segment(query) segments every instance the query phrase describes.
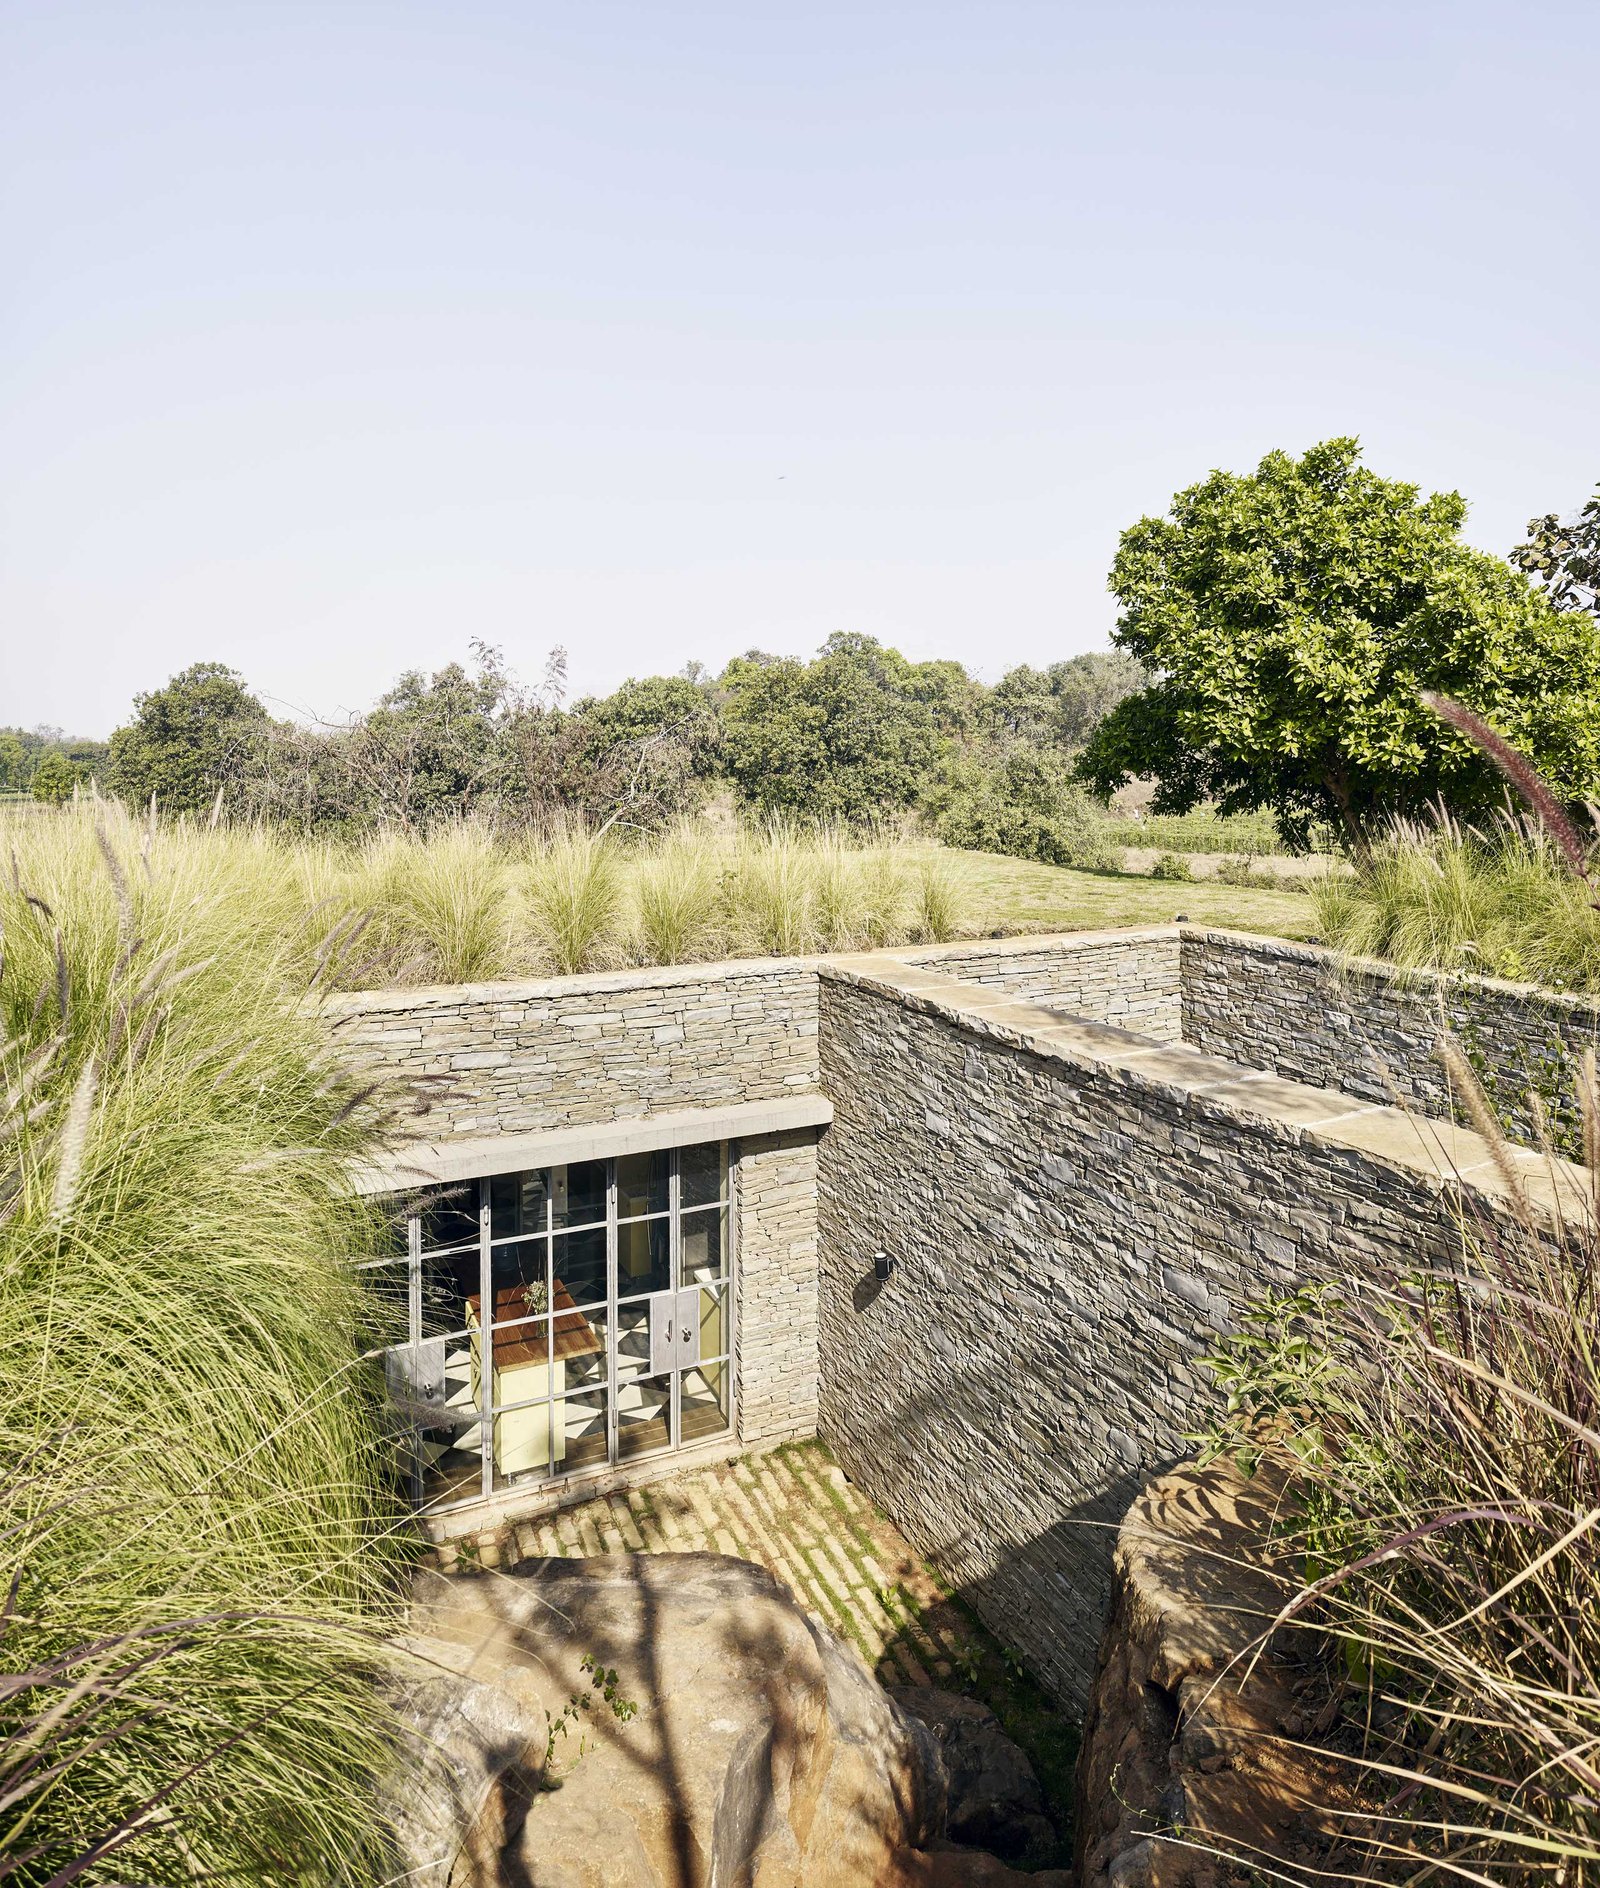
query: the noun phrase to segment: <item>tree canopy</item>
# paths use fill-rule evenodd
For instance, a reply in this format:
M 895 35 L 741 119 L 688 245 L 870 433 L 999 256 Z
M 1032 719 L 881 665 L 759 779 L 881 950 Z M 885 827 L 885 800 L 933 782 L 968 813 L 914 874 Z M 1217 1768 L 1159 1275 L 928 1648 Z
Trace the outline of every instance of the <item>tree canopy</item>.
M 135 697 L 135 720 L 115 732 L 111 741 L 110 784 L 116 795 L 138 806 L 154 798 L 166 812 L 200 812 L 210 807 L 218 792 L 242 780 L 251 767 L 269 719 L 266 710 L 234 671 L 219 663 L 200 662 L 177 675 L 164 687 Z
M 1210 799 L 1224 812 L 1270 808 L 1293 837 L 1317 820 L 1341 822 L 1357 841 L 1385 816 L 1420 812 L 1435 799 L 1469 815 L 1497 802 L 1502 787 L 1480 752 L 1421 705 L 1419 690 L 1436 689 L 1477 710 L 1572 797 L 1600 787 L 1600 622 L 1582 613 L 1557 611 L 1522 575 L 1460 540 L 1466 505 L 1454 492 L 1423 498 L 1415 485 L 1383 479 L 1362 465 L 1356 440 L 1334 438 L 1299 457 L 1271 452 L 1251 475 L 1218 472 L 1175 496 L 1167 517 L 1145 517 L 1123 534 L 1109 582 L 1122 607 L 1113 641 L 1156 677 L 1113 709 L 1089 739 L 1080 772 L 1103 794 L 1140 774 L 1156 777 L 1156 810 L 1182 812 Z
M 1529 539 L 1512 551 L 1510 562 L 1543 585 L 1552 605 L 1559 610 L 1584 610 L 1600 615 L 1600 485 L 1572 519 L 1563 522 L 1554 512 L 1528 521 Z
M 751 655 L 732 660 L 721 678 L 727 770 L 743 802 L 760 811 L 860 821 L 913 805 L 950 731 L 961 718 L 964 675 L 954 663 L 915 664 L 864 634 L 842 633 L 831 636 L 813 663 Z

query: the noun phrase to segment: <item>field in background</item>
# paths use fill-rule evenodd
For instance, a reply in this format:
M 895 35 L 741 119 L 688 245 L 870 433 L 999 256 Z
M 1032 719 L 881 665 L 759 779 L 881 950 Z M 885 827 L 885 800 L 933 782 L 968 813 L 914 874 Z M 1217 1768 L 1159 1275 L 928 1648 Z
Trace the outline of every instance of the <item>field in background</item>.
M 983 853 L 947 852 L 957 875 L 968 925 L 976 933 L 1110 928 L 1169 921 L 1180 914 L 1195 922 L 1291 938 L 1311 937 L 1319 929 L 1315 906 L 1304 894 L 1271 887 L 1237 887 L 1212 882 L 1178 883 L 1116 873 L 1091 873 Z

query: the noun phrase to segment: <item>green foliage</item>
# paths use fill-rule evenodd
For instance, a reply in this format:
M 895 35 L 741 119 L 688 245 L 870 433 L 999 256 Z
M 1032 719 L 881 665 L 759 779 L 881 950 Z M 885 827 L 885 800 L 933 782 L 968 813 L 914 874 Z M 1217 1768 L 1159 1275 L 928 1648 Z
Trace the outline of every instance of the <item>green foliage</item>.
M 1184 814 L 1151 815 L 1107 819 L 1105 829 L 1108 838 L 1118 845 L 1134 847 L 1156 847 L 1182 853 L 1243 853 L 1255 856 L 1278 854 L 1285 850 L 1275 819 L 1268 811 L 1223 816 L 1208 808 Z
M 1528 521 L 1529 539 L 1512 551 L 1510 562 L 1540 583 L 1556 610 L 1582 610 L 1600 615 L 1600 487 L 1571 520 L 1563 522 L 1554 513 Z
M 0 1740 L 0 1871 L 38 1885 L 110 1842 L 77 1880 L 186 1885 L 202 1878 L 349 1885 L 384 1876 L 374 1782 L 391 1761 L 395 1731 L 372 1682 L 378 1631 L 389 1623 L 399 1559 L 377 1380 L 357 1358 L 382 1335 L 349 1261 L 370 1248 L 375 1224 L 347 1187 L 347 1162 L 370 1154 L 384 1128 L 374 1104 L 332 1058 L 297 941 L 301 899 L 282 854 L 246 835 L 171 827 L 144 834 L 116 808 L 102 808 L 104 838 L 86 813 L 19 825 L 0 895 L 6 949 L 0 987 L 0 1585 L 10 1626 L 1 1635 Z M 31 1754 L 58 1768 L 46 1789 L 26 1790 Z
M 26 788 L 29 784 L 30 764 L 21 740 L 15 732 L 0 730 L 0 790 L 18 791 Z
M 1175 497 L 1168 517 L 1143 519 L 1123 534 L 1110 581 L 1123 609 L 1114 640 L 1159 676 L 1151 686 L 1125 699 L 1099 726 L 1085 751 L 1083 775 L 1105 794 L 1138 773 L 1157 777 L 1157 812 L 1184 812 L 1209 799 L 1225 813 L 1269 807 L 1297 843 L 1313 821 L 1341 822 L 1359 842 L 1387 816 L 1417 812 L 1436 798 L 1467 812 L 1493 805 L 1500 791 L 1494 771 L 1472 743 L 1437 720 L 1417 699 L 1421 688 L 1438 689 L 1482 713 L 1573 798 L 1600 788 L 1600 623 L 1583 613 L 1555 611 L 1517 572 L 1460 541 L 1465 505 L 1455 493 L 1421 498 L 1415 486 L 1382 479 L 1360 466 L 1356 441 L 1337 438 L 1294 458 L 1273 452 L 1247 477 L 1218 472 Z
M 1170 851 L 1165 851 L 1160 854 L 1152 864 L 1150 876 L 1154 879 L 1169 881 L 1188 882 L 1193 880 L 1194 873 L 1187 857 Z
M 949 664 L 916 665 L 866 635 L 833 635 L 814 662 L 744 657 L 731 662 L 721 678 L 727 771 L 744 805 L 761 812 L 863 823 L 913 805 L 962 708 Z
M 70 799 L 79 779 L 78 771 L 59 749 L 52 749 L 45 752 L 34 769 L 31 782 L 31 790 L 34 800 L 58 806 Z
M 1100 722 L 1123 699 L 1147 685 L 1151 678 L 1139 662 L 1122 650 L 1091 651 L 1040 670 L 1024 664 L 1006 673 L 990 694 L 986 705 L 990 722 L 1002 736 L 1076 752 Z
M 165 814 L 196 813 L 210 809 L 218 794 L 237 789 L 250 772 L 267 734 L 267 712 L 232 670 L 218 663 L 197 663 L 174 678 L 163 688 L 135 697 L 135 720 L 112 735 L 109 776 L 113 792 L 133 807 L 144 807 L 153 796 Z
M 945 763 L 925 793 L 924 806 L 941 840 L 949 846 L 1000 853 L 1089 870 L 1115 869 L 1118 854 L 1105 836 L 1103 811 L 1076 781 L 1064 756 L 1016 744 L 1001 754 L 967 754 Z

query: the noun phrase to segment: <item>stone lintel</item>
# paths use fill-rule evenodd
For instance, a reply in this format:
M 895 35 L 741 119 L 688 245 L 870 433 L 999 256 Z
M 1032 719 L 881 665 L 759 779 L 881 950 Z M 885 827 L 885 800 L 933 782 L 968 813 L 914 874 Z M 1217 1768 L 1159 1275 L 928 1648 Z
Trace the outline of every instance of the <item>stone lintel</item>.
M 355 1172 L 355 1191 L 369 1196 L 412 1187 L 455 1182 L 495 1174 L 722 1140 L 760 1136 L 827 1126 L 834 1116 L 831 1102 L 816 1091 L 775 1099 L 718 1107 L 648 1113 L 621 1120 L 530 1132 L 508 1133 L 405 1145 Z

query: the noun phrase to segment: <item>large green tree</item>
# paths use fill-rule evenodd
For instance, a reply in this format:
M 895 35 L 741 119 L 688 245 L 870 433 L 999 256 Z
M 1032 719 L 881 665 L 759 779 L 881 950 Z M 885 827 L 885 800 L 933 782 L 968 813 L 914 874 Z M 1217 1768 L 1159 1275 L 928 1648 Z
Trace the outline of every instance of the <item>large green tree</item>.
M 865 634 L 833 635 L 811 663 L 752 654 L 731 661 L 721 678 L 727 770 L 745 804 L 760 811 L 861 821 L 913 805 L 950 735 L 966 712 L 967 680 L 956 664 L 915 664 Z
M 1457 493 L 1421 497 L 1416 486 L 1382 478 L 1363 466 L 1355 439 L 1333 439 L 1296 458 L 1275 451 L 1248 476 L 1218 472 L 1175 497 L 1167 517 L 1145 517 L 1123 534 L 1110 580 L 1122 609 L 1113 641 L 1153 671 L 1156 680 L 1115 707 L 1088 741 L 1081 772 L 1103 793 L 1140 774 L 1156 777 L 1158 811 L 1185 811 L 1209 799 L 1228 812 L 1268 807 L 1295 837 L 1317 819 L 1341 823 L 1358 846 L 1385 816 L 1418 813 L 1437 800 L 1470 815 L 1496 803 L 1503 789 L 1482 754 L 1420 704 L 1418 690 L 1433 688 L 1476 709 L 1573 798 L 1600 790 L 1600 623 L 1584 612 L 1557 612 L 1523 575 L 1461 541 L 1466 506 Z
M 233 670 L 219 663 L 197 663 L 173 678 L 165 687 L 135 697 L 135 720 L 115 732 L 111 741 L 110 782 L 113 792 L 133 805 L 143 805 L 154 796 L 159 807 L 170 814 L 208 810 L 219 793 L 235 789 L 252 770 L 269 726 L 267 711 Z
M 1512 551 L 1510 562 L 1540 582 L 1554 607 L 1563 610 L 1585 610 L 1600 615 L 1600 486 L 1572 518 L 1564 521 L 1553 513 L 1528 520 L 1529 539 Z

